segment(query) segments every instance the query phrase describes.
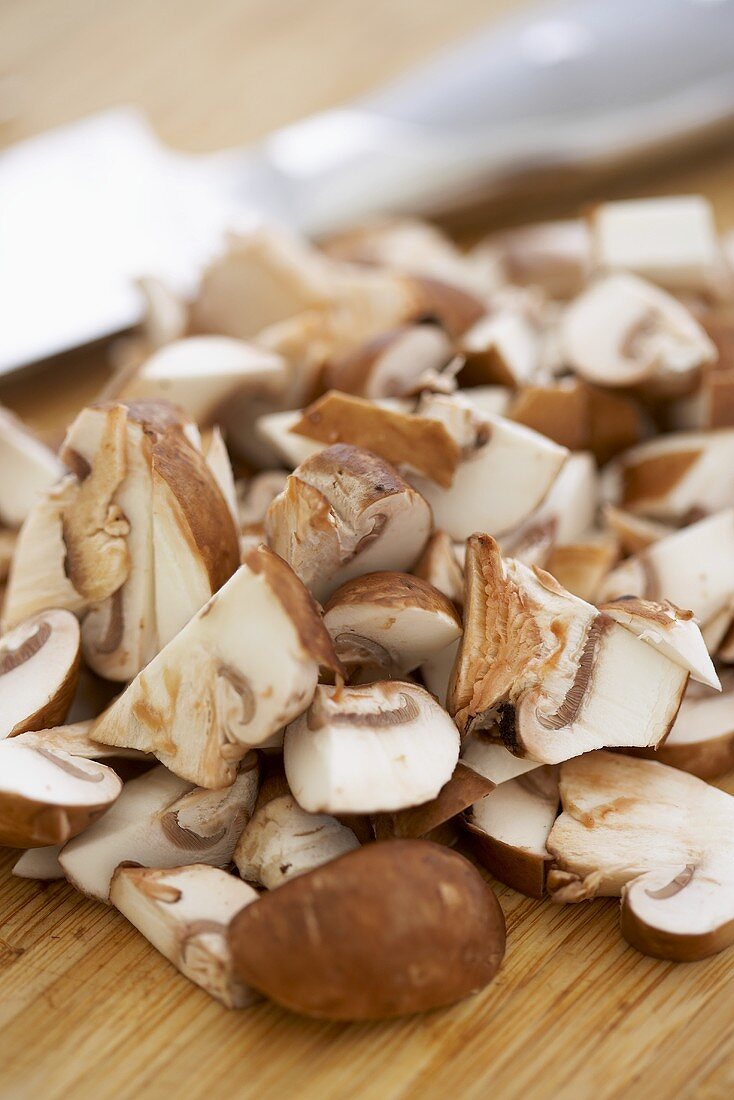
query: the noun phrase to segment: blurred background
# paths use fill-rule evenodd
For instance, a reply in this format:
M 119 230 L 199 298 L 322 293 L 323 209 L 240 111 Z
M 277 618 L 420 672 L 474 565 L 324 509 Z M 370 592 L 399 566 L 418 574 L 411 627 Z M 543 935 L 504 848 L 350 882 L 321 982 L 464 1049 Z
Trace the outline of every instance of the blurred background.
M 161 140 L 180 150 L 203 152 L 248 144 L 277 127 L 308 114 L 357 98 L 474 29 L 528 6 L 519 0 L 296 0 L 53 0 L 0 0 L 0 148 L 104 108 L 130 103 L 143 108 Z M 583 201 L 607 195 L 701 192 L 713 200 L 720 228 L 734 226 L 734 138 L 724 134 L 704 153 L 685 153 L 662 165 L 643 165 L 619 178 L 570 186 L 537 207 L 538 216 L 573 214 Z M 58 425 L 82 401 L 95 395 L 108 370 L 105 352 L 94 349 L 68 354 L 62 371 L 57 364 L 0 382 L 0 399 L 44 431 Z M 492 223 L 527 216 L 527 209 L 514 211 L 506 206 L 492 214 Z

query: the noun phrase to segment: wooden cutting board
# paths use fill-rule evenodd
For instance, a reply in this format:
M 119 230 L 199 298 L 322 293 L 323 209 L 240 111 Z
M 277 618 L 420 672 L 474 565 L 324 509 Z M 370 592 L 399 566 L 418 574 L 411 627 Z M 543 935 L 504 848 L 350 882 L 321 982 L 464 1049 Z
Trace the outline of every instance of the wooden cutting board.
M 227 1012 L 177 974 L 119 914 L 80 897 L 62 882 L 46 886 L 14 879 L 9 872 L 17 854 L 0 853 L 0 1096 L 5 1100 L 249 1098 L 288 1100 L 477 1098 L 537 1100 L 734 1098 L 734 950 L 704 962 L 678 966 L 641 957 L 620 939 L 616 901 L 557 908 L 498 888 L 509 927 L 506 962 L 492 988 L 460 1006 L 428 1016 L 385 1024 L 341 1026 L 302 1020 L 266 1004 L 240 1013 Z M 481 22 L 517 5 L 509 0 L 316 0 L 131 0 L 123 5 L 109 0 L 2 0 L 0 71 L 19 74 L 22 114 L 0 130 L 0 145 L 105 106 L 134 99 L 148 110 L 163 138 L 188 149 L 208 149 L 244 142 L 294 117 L 355 95 Z M 81 403 L 94 397 L 107 369 L 103 354 L 86 353 L 0 387 L 0 398 L 46 430 L 59 429 Z M 721 226 L 734 225 L 734 154 L 730 151 L 667 176 L 625 181 L 616 194 L 700 190 L 714 198 Z
M 152 1097 L 334 1100 L 445 1097 L 510 1100 L 640 1098 L 727 1098 L 734 1096 L 734 949 L 704 962 L 678 965 L 645 958 L 625 945 L 618 931 L 618 901 L 604 901 L 564 907 L 533 901 L 501 886 L 498 891 L 508 924 L 507 955 L 496 981 L 485 992 L 452 1009 L 386 1024 L 338 1025 L 305 1020 L 265 1004 L 235 1013 L 224 1009 L 182 977 L 116 912 L 78 896 L 66 883 L 36 884 L 9 876 L 14 856 L 7 852 L 0 865 L 0 1095 L 9 1098 L 122 1100 Z

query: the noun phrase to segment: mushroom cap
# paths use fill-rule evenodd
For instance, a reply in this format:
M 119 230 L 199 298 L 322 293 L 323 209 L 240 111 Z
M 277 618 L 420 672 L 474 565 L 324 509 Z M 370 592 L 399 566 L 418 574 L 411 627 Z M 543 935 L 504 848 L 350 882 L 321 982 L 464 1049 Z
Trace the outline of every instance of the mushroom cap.
M 22 744 L 14 738 L 0 742 L 0 844 L 15 847 L 35 848 L 63 843 L 89 826 L 115 802 L 122 788 L 121 781 L 112 769 L 95 762 L 77 759 L 64 752 Z
M 74 696 L 79 675 L 80 655 L 80 631 L 77 619 L 67 610 L 54 610 L 41 613 L 25 621 L 0 639 L 0 738 L 12 737 L 25 731 L 47 727 L 63 722 Z
M 417 806 L 389 813 L 373 815 L 371 819 L 376 840 L 395 838 L 437 838 L 445 826 L 475 802 L 486 795 L 494 788 L 494 784 L 479 773 L 459 760 L 452 776 L 435 799 Z
M 383 460 L 370 452 L 348 445 L 334 445 L 303 462 L 289 478 L 286 488 L 269 506 L 265 523 L 269 544 L 291 567 L 318 600 L 323 601 L 343 583 L 362 574 L 386 570 L 404 571 L 412 567 L 425 545 L 431 529 L 431 511 L 424 499 Z
M 247 552 L 244 564 L 139 675 L 97 722 L 92 733 L 96 741 L 152 752 L 177 775 L 213 789 L 232 783 L 239 763 L 251 746 L 262 744 L 308 706 L 316 687 L 320 665 L 338 673 L 341 667 L 333 651 L 331 640 L 312 599 L 287 565 L 264 546 Z
M 21 421 L 6 409 L 0 407 L 0 468 L 3 474 L 0 484 L 0 525 L 15 528 L 20 527 L 33 506 L 43 493 L 62 477 L 64 470 L 57 456 L 23 425 Z
M 364 686 L 340 688 L 318 687 L 311 708 L 287 727 L 284 746 L 284 761 L 289 786 L 300 806 L 313 813 L 374 813 L 397 810 L 426 802 L 436 797 L 453 772 L 459 756 L 459 737 L 454 723 L 428 692 L 416 685 L 397 681 L 384 681 Z
M 715 347 L 705 331 L 682 304 L 658 288 L 630 273 L 604 275 L 581 293 L 564 311 L 560 325 L 560 339 L 563 358 L 585 381 L 611 387 L 635 386 L 654 379 L 686 383 L 700 368 L 716 359 Z
M 460 619 L 449 599 L 426 582 L 404 573 L 383 572 L 369 574 L 349 581 L 333 594 L 324 609 L 324 623 L 332 637 L 337 655 L 346 667 L 373 666 L 383 672 L 375 678 L 404 675 L 431 659 L 460 637 L 462 628 Z
M 79 891 L 109 903 L 109 890 L 115 870 L 122 863 L 132 863 L 160 868 L 178 867 L 198 862 L 224 867 L 230 862 L 239 836 L 254 808 L 258 779 L 257 762 L 254 756 L 244 763 L 233 785 L 218 791 L 202 790 L 159 766 L 126 783 L 118 800 L 107 814 L 63 848 L 59 858 L 67 878 Z
M 465 539 L 478 528 L 498 536 L 513 531 L 540 505 L 565 462 L 568 452 L 551 441 L 523 426 L 498 417 L 472 415 L 469 405 L 463 408 L 465 419 L 472 421 L 472 438 L 456 470 L 450 488 L 443 488 L 426 478 L 411 474 L 410 480 L 431 506 L 436 527 L 445 530 L 452 539 Z M 433 397 L 421 411 L 428 416 L 442 417 L 451 431 L 461 407 L 455 399 Z M 455 437 L 462 447 L 466 442 L 457 433 Z
M 258 899 L 256 890 L 224 871 L 204 863 L 170 869 L 120 866 L 116 871 L 111 884 L 110 901 L 181 973 L 229 1008 L 243 1008 L 259 1000 L 259 996 L 234 975 L 227 939 L 228 925 L 237 912 Z
M 359 841 L 352 830 L 330 815 L 309 813 L 302 809 L 290 794 L 283 794 L 266 802 L 257 809 L 242 833 L 234 853 L 234 861 L 242 878 L 270 890 L 280 886 L 291 879 L 326 863 L 351 850 L 359 847 Z
M 462 856 L 429 842 L 395 840 L 365 846 L 288 883 L 237 914 L 230 927 L 230 946 L 239 975 L 277 1003 L 310 1016 L 343 1020 L 381 1019 L 427 1010 L 453 1003 L 484 987 L 494 977 L 505 951 L 504 917 L 495 896 L 476 870 Z
M 543 897 L 547 870 L 552 857 L 545 846 L 559 808 L 558 771 L 557 767 L 541 766 L 502 783 L 466 811 L 465 820 L 473 851 L 479 860 L 499 881 L 531 897 Z
M 734 768 L 734 672 L 727 670 L 721 674 L 722 691 L 718 692 L 693 682 L 689 684 L 676 719 L 665 742 L 655 750 L 641 750 L 640 755 L 680 769 L 707 780 L 717 779 Z
M 664 739 L 676 714 L 689 673 L 586 602 L 568 593 L 547 573 L 512 560 L 503 561 L 495 542 L 488 536 L 472 536 L 467 545 L 464 633 L 448 694 L 448 708 L 463 733 L 476 729 L 493 729 L 499 719 L 495 735 L 516 753 L 543 763 L 555 763 L 614 741 L 615 745 L 654 745 Z

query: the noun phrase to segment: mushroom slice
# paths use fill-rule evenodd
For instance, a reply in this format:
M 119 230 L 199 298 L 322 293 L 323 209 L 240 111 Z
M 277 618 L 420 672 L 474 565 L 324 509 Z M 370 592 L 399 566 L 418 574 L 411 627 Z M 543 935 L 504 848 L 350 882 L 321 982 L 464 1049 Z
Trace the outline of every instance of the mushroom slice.
M 548 889 L 554 901 L 575 902 L 598 896 L 622 896 L 621 929 L 626 939 L 640 951 L 658 957 L 685 961 L 706 957 L 734 942 L 734 862 L 732 858 L 732 828 L 734 821 L 734 798 L 691 775 L 656 762 L 598 751 L 566 763 L 561 768 L 560 784 L 563 812 L 552 829 L 547 845 L 556 862 L 548 877 Z
M 191 313 L 193 327 L 200 332 L 219 333 L 246 341 L 267 326 L 314 306 L 324 306 L 333 298 L 333 282 L 328 260 L 301 240 L 283 230 L 269 226 L 231 236 L 227 250 L 210 264 L 203 276 Z
M 491 783 L 493 788 L 542 766 L 536 762 L 516 756 L 495 739 L 496 731 L 480 730 L 467 735 L 462 744 L 460 760 L 463 764 L 478 773 Z
M 4 472 L 0 481 L 0 525 L 19 528 L 40 496 L 62 477 L 64 470 L 57 456 L 23 425 L 21 421 L 6 409 L 0 407 L 0 468 Z
M 734 672 L 727 670 L 721 674 L 722 693 L 694 683 L 690 683 L 668 738 L 654 753 L 643 752 L 647 757 L 680 769 L 707 780 L 715 779 L 734 769 Z
M 493 783 L 460 760 L 457 764 L 451 779 L 445 784 L 436 798 L 423 804 L 394 812 L 375 815 L 371 819 L 377 840 L 396 838 L 427 838 L 442 842 L 445 836 L 450 844 L 456 839 L 450 830 L 445 830 L 448 824 L 476 801 L 486 796 L 494 787 Z
M 444 531 L 434 531 L 413 571 L 415 576 L 425 581 L 441 592 L 457 607 L 463 606 L 463 572 L 451 540 Z
M 465 332 L 456 349 L 467 360 L 460 373 L 461 384 L 465 386 L 488 384 L 494 384 L 516 388 L 526 385 L 534 378 L 540 367 L 541 344 L 539 328 L 525 312 L 516 308 L 505 308 L 484 316 Z
M 473 851 L 480 863 L 500 881 L 526 895 L 538 898 L 544 895 L 547 870 L 552 858 L 545 847 L 559 808 L 558 767 L 541 766 L 501 784 L 466 811 L 465 820 Z
M 235 485 L 236 491 L 238 521 L 241 532 L 246 532 L 251 528 L 263 523 L 267 510 L 273 499 L 284 490 L 289 475 L 287 470 L 269 470 L 255 475 L 251 479 L 237 481 Z
M 589 398 L 589 387 L 578 378 L 565 378 L 558 381 L 525 385 L 513 397 L 503 415 L 516 422 L 522 424 L 572 451 L 580 451 L 589 446 L 591 434 Z
M 274 412 L 259 417 L 255 423 L 255 433 L 267 449 L 270 460 L 270 465 L 283 464 L 292 469 L 298 466 L 312 456 L 323 450 L 324 444 L 295 433 L 292 429 L 302 420 L 301 410 L 287 410 L 280 412 Z
M 29 617 L 49 608 L 61 608 L 79 613 L 86 609 L 87 601 L 75 588 L 66 572 L 66 548 L 63 536 L 63 514 L 77 492 L 77 480 L 71 475 L 64 478 L 36 503 L 19 532 L 10 571 L 3 609 L 3 630 L 11 629 Z
M 462 733 L 499 726 L 494 736 L 518 755 L 551 764 L 607 744 L 642 746 L 655 745 L 664 739 L 677 712 L 688 677 L 687 671 L 588 603 L 566 592 L 553 577 L 534 566 L 533 570 L 511 559 L 503 561 L 496 543 L 488 536 L 474 535 L 467 544 L 464 633 L 448 694 L 448 707 Z
M 15 739 L 20 743 L 36 748 L 47 748 L 53 751 L 59 750 L 71 756 L 94 760 L 123 759 L 155 763 L 152 757 L 138 750 L 108 746 L 95 741 L 91 735 L 93 720 L 74 723 L 22 733 Z
M 722 472 L 734 465 L 734 430 L 723 429 L 715 431 L 696 433 L 673 433 L 651 440 L 624 453 L 616 462 L 616 474 L 620 483 L 620 505 L 632 513 L 669 523 L 686 523 L 692 517 L 700 518 L 734 504 L 734 489 Z
M 287 366 L 280 357 L 256 345 L 226 336 L 189 336 L 161 347 L 143 363 L 134 375 L 122 381 L 111 396 L 126 401 L 145 399 L 167 400 L 184 410 L 191 419 L 200 426 L 206 426 L 223 417 L 236 417 L 245 411 L 248 401 L 264 392 L 276 392 L 284 387 L 287 377 Z
M 64 879 L 64 873 L 58 858 L 63 844 L 54 845 L 30 849 L 23 853 L 12 868 L 12 873 L 18 877 L 40 881 L 52 881 Z
M 194 864 L 171 869 L 120 866 L 115 872 L 110 889 L 110 901 L 180 972 L 228 1008 L 244 1008 L 261 998 L 234 974 L 227 938 L 229 924 L 237 912 L 258 899 L 257 891 L 225 871 L 205 864 Z
M 617 539 L 623 556 L 637 554 L 674 531 L 671 526 L 655 521 L 646 519 L 607 503 L 603 505 L 602 512 L 605 522 Z
M 295 877 L 322 865 L 359 846 L 359 842 L 353 831 L 333 817 L 326 814 L 311 814 L 302 809 L 291 795 L 284 794 L 270 800 L 256 810 L 241 836 L 234 853 L 234 861 L 242 878 L 271 890 Z
M 126 783 L 118 800 L 109 812 L 82 835 L 65 845 L 59 858 L 67 879 L 82 892 L 107 903 L 114 871 L 122 864 L 130 863 L 161 868 L 179 867 L 198 861 L 223 868 L 230 863 L 237 840 L 253 810 L 257 793 L 258 773 L 255 753 L 243 763 L 233 785 L 222 790 L 210 791 L 195 787 L 160 766 Z
M 76 618 L 67 610 L 54 610 L 39 614 L 21 624 L 0 639 L 0 739 L 14 736 L 28 730 L 43 728 L 63 721 L 74 697 L 79 673 L 80 655 L 80 630 Z
M 593 458 L 589 453 L 579 452 L 570 454 L 541 504 L 519 527 L 501 541 L 502 551 L 529 565 L 546 565 L 555 547 L 573 545 L 589 532 L 594 523 L 600 495 L 599 478 Z
M 475 269 L 482 273 L 487 284 L 499 281 L 521 286 L 541 287 L 551 298 L 569 298 L 581 290 L 588 274 L 591 259 L 590 244 L 587 226 L 579 219 L 531 224 L 494 233 L 478 244 L 468 255 L 467 259 Z
M 35 848 L 63 843 L 86 829 L 115 802 L 122 788 L 121 781 L 112 769 L 95 762 L 77 759 L 63 752 L 43 747 L 32 747 L 11 738 L 0 743 L 0 844 L 15 847 Z
M 434 419 L 396 411 L 352 395 L 330 391 L 303 412 L 301 419 L 290 428 L 291 432 L 327 444 L 347 443 L 370 450 L 394 466 L 420 474 L 449 489 L 461 454 L 459 446 L 445 425 Z
M 436 526 L 446 531 L 452 539 L 462 540 L 478 529 L 498 536 L 514 530 L 537 508 L 548 492 L 569 454 L 565 449 L 532 431 L 503 418 L 479 415 L 469 403 L 452 398 L 430 395 L 422 401 L 418 411 L 424 416 L 434 417 L 445 425 L 462 450 L 462 459 L 457 467 L 450 488 L 443 488 L 426 478 L 411 474 L 410 480 L 432 507 Z
M 324 242 L 323 249 L 331 258 L 362 265 L 385 267 L 410 274 L 416 274 L 444 280 L 466 289 L 481 292 L 485 281 L 475 275 L 466 259 L 449 238 L 435 226 L 424 221 L 407 218 L 382 219 L 358 226 L 332 236 Z
M 391 681 L 346 688 L 318 687 L 311 708 L 287 727 L 284 745 L 284 763 L 289 786 L 300 806 L 313 813 L 351 814 L 387 812 L 417 805 L 435 798 L 454 771 L 459 755 L 459 735 L 452 721 L 426 690 L 414 684 Z
M 206 462 L 223 497 L 227 504 L 234 523 L 239 527 L 239 514 L 236 487 L 232 467 L 224 438 L 219 427 L 215 426 L 211 431 L 204 451 Z
M 694 380 L 700 368 L 716 360 L 716 350 L 706 332 L 682 304 L 660 289 L 631 274 L 611 274 L 596 281 L 567 307 L 561 319 L 559 336 L 563 358 L 580 376 L 589 382 L 611 387 L 632 386 L 654 381 L 657 386 L 677 391 L 686 387 Z
M 624 597 L 613 601 L 599 604 L 599 609 L 689 672 L 692 679 L 717 690 L 721 690 L 721 685 L 699 629 L 693 620 L 693 613 L 682 610 L 666 600 L 658 603 L 633 597 Z
M 303 462 L 289 478 L 285 490 L 271 503 L 266 516 L 265 527 L 269 544 L 292 568 L 315 597 L 322 602 L 343 583 L 361 574 L 389 569 L 399 571 L 410 569 L 425 546 L 431 527 L 431 511 L 422 496 L 408 485 L 386 461 L 368 451 L 345 445 L 334 445 Z
M 451 392 L 456 386 L 453 372 L 444 370 L 452 361 L 454 353 L 452 342 L 444 331 L 435 323 L 423 323 L 402 326 L 374 336 L 347 354 L 336 358 L 326 364 L 322 382 L 326 389 L 357 395 L 372 399 L 408 396 L 425 389 Z
M 596 601 L 599 591 L 606 577 L 619 558 L 619 549 L 617 540 L 608 533 L 592 532 L 585 539 L 561 545 L 554 546 L 545 564 L 547 571 L 552 574 L 561 585 L 573 594 L 591 603 Z
M 245 563 L 211 600 L 151 662 L 94 725 L 93 737 L 105 744 L 135 748 L 152 753 L 178 775 L 204 787 L 219 788 L 233 781 L 238 765 L 250 746 L 261 744 L 308 707 L 316 687 L 320 665 L 340 671 L 330 638 L 311 598 L 286 564 L 264 546 L 247 553 Z
M 506 416 L 513 399 L 513 391 L 506 387 L 493 385 L 486 385 L 460 389 L 456 395 L 456 397 L 474 408 L 480 417 L 487 415 L 492 416 Z
M 336 653 L 352 679 L 365 683 L 365 675 L 371 679 L 400 678 L 432 658 L 460 637 L 462 628 L 458 614 L 448 598 L 426 582 L 404 573 L 383 572 L 369 574 L 350 581 L 337 590 L 325 606 L 324 623 L 332 637 Z
M 669 196 L 604 203 L 593 207 L 589 219 L 589 224 L 593 262 L 598 268 L 631 271 L 675 292 L 714 293 L 725 275 L 725 263 L 709 201 L 700 195 Z
M 716 650 L 731 619 L 732 602 L 734 598 L 734 510 L 727 509 L 662 538 L 612 571 L 602 585 L 599 598 L 608 602 L 629 594 L 658 602 L 665 599 L 678 606 L 692 611 L 705 637 L 710 653 Z M 716 620 L 718 624 L 717 631 L 709 635 L 706 627 Z
M 503 958 L 505 943 L 504 919 L 497 898 L 476 869 L 459 854 L 422 840 L 399 840 L 366 845 L 283 885 L 239 913 L 230 925 L 230 946 L 237 971 L 244 980 L 284 1007 L 315 1017 L 345 1020 L 381 1019 L 423 1011 L 450 1004 L 483 988 L 494 976 Z

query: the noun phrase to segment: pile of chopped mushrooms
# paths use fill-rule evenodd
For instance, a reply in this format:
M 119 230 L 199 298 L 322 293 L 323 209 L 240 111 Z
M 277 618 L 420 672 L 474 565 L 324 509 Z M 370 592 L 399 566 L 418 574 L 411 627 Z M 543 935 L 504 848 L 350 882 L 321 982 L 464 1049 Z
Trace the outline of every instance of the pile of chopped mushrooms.
M 0 643 L 0 844 L 24 849 L 14 873 L 37 881 L 64 878 L 85 895 L 118 910 L 184 975 L 231 1009 L 266 998 L 297 1012 L 332 1019 L 380 1019 L 454 1003 L 491 983 L 503 959 L 506 929 L 491 877 L 531 897 L 568 905 L 619 896 L 622 935 L 638 951 L 665 959 L 694 961 L 734 942 L 734 798 L 709 783 L 734 767 L 734 240 L 719 237 L 707 201 L 691 196 L 607 203 L 580 219 L 505 230 L 464 253 L 428 223 L 400 219 L 367 225 L 313 246 L 271 226 L 233 237 L 203 276 L 194 301 L 180 301 L 158 282 L 146 281 L 147 320 L 114 348 L 115 373 L 98 402 L 79 411 L 57 454 L 8 412 L 0 413 L 0 576 L 5 584 Z

